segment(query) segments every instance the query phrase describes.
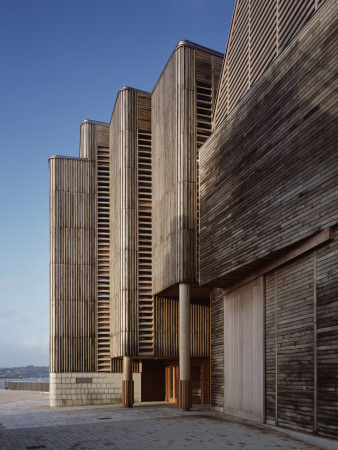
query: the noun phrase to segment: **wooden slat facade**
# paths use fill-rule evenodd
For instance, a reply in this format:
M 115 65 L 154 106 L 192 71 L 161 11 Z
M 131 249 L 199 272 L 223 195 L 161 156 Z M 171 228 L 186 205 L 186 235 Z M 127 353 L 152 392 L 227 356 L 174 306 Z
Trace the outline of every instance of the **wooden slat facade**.
M 338 231 L 336 230 L 334 241 L 317 250 L 316 255 L 316 311 L 317 331 L 316 335 L 317 349 L 316 353 L 317 365 L 317 371 L 316 375 L 317 383 L 317 405 L 316 428 L 319 434 L 324 435 L 330 435 L 338 437 L 338 394 L 337 390 L 338 382 L 338 361 L 337 357 L 338 351 Z
M 154 297 L 154 311 L 155 321 L 154 325 L 155 333 L 155 357 L 178 357 L 179 321 L 179 303 L 178 299 L 162 297 Z M 191 357 L 210 357 L 210 310 L 208 302 L 199 302 L 197 303 L 191 303 L 190 308 L 191 321 L 190 322 L 190 341 Z
M 102 372 L 111 372 L 110 343 L 110 275 L 109 271 L 110 263 L 110 236 L 111 232 L 109 227 L 110 219 L 110 208 L 109 191 L 110 179 L 109 172 L 110 168 L 109 147 L 109 126 L 107 123 L 85 120 L 81 125 L 80 157 L 87 158 L 91 161 L 96 183 L 95 190 L 96 225 L 95 224 L 96 236 L 95 248 L 96 258 L 96 276 L 95 280 L 96 288 L 96 321 L 97 371 Z
M 224 409 L 224 297 L 223 290 L 219 288 L 213 288 L 211 292 L 211 309 L 210 313 L 211 317 L 211 353 L 210 357 L 211 371 L 211 381 L 212 385 L 211 390 L 211 405 L 222 410 Z
M 124 356 L 135 356 L 141 354 L 153 355 L 153 321 L 151 285 L 151 131 L 150 94 L 124 87 L 118 94 L 110 126 L 110 151 L 111 179 L 110 192 L 112 214 L 111 227 L 113 235 L 111 239 L 111 276 L 112 284 L 111 307 L 111 344 L 110 353 L 112 358 Z
M 110 161 L 109 142 L 107 147 L 101 146 L 97 148 L 96 157 L 97 185 L 96 191 L 97 193 L 96 205 L 97 211 L 97 347 L 98 371 L 111 371 L 110 344 L 110 238 L 111 234 L 110 223 L 111 214 L 110 205 Z M 107 135 L 109 136 L 108 129 L 107 127 Z
M 95 232 L 96 215 L 95 206 L 95 177 L 90 160 L 71 158 L 53 157 L 49 159 L 50 175 L 50 372 L 88 372 L 96 370 L 96 293 Z
M 154 356 L 154 302 L 152 294 L 152 157 L 151 134 L 151 100 L 149 95 L 138 94 L 138 134 L 137 163 L 138 177 L 137 181 L 138 199 L 138 213 L 137 217 L 138 223 L 138 316 L 139 326 L 138 355 L 143 356 Z
M 266 362 L 266 377 L 267 381 L 266 394 L 266 414 L 267 420 L 272 420 L 280 425 L 286 425 L 311 432 L 313 428 L 314 418 L 314 282 L 314 257 L 311 253 L 273 272 L 266 277 L 267 288 L 266 303 L 268 321 L 267 326 L 266 345 L 267 349 Z
M 107 213 L 101 199 L 102 195 L 101 188 L 103 172 L 94 169 L 103 163 L 97 160 L 103 157 L 98 154 L 107 152 L 109 145 L 108 124 L 85 120 L 81 126 L 80 158 L 54 157 L 50 158 L 50 274 L 51 281 L 50 302 L 50 372 L 71 372 L 110 371 L 110 357 L 106 350 L 109 339 L 109 322 L 106 318 L 109 313 L 109 282 L 104 274 L 104 286 L 101 278 L 103 266 L 109 266 L 109 261 L 102 261 L 102 249 L 107 238 L 107 233 L 102 231 L 101 215 Z M 101 297 L 104 289 L 105 298 Z
M 213 122 L 213 130 L 225 119 L 249 90 L 266 71 L 275 59 L 281 54 L 304 27 L 318 9 L 326 1 L 309 0 L 237 0 L 236 3 L 224 61 Z
M 237 390 L 229 380 L 229 361 L 224 362 L 220 355 L 227 344 L 231 348 L 239 342 L 238 333 L 247 331 L 242 325 L 240 330 L 231 330 L 231 318 L 220 320 L 225 301 L 259 276 L 265 276 L 265 393 L 260 400 L 265 401 L 265 419 L 281 426 L 337 438 L 338 422 L 337 311 L 338 275 L 337 224 L 338 186 L 337 125 L 337 76 L 338 58 L 336 47 L 338 2 L 334 0 L 323 2 L 278 2 L 281 35 L 277 37 L 283 53 L 270 64 L 271 49 L 268 45 L 261 56 L 262 70 L 260 80 L 231 112 L 200 149 L 200 195 L 201 209 L 200 246 L 200 283 L 213 286 L 211 300 L 211 400 L 213 406 L 226 411 L 227 390 Z M 250 32 L 261 21 L 269 27 L 263 8 L 275 11 L 276 2 L 256 2 L 256 10 L 252 0 L 249 4 Z M 246 359 L 246 372 L 255 364 Z M 244 312 L 236 323 L 238 327 L 246 317 Z M 239 10 L 237 1 L 237 13 L 245 17 L 246 9 Z M 261 71 L 258 64 L 255 69 L 257 74 Z M 262 34 L 260 47 L 265 45 Z M 224 378 L 230 383 L 225 389 Z M 264 64 L 271 65 L 265 72 Z
M 158 294 L 167 288 L 181 282 L 197 282 L 197 190 L 197 181 L 198 147 L 211 132 L 211 117 L 220 71 L 222 55 L 200 47 L 186 41 L 181 41 L 176 48 L 155 87 L 152 96 L 153 187 L 153 294 Z
M 223 287 L 238 277 L 244 277 L 248 270 L 252 271 L 270 255 L 314 234 L 320 230 L 337 223 L 336 207 L 337 201 L 338 155 L 336 151 L 337 133 L 337 96 L 332 95 L 336 87 L 336 71 L 331 69 L 338 65 L 334 42 L 337 31 L 337 1 L 329 1 L 319 10 L 314 18 L 264 75 L 258 84 L 251 89 L 241 104 L 213 134 L 200 149 L 200 194 L 201 198 L 200 245 L 200 284 L 212 283 Z
M 224 412 L 233 415 L 261 422 L 265 420 L 264 407 L 264 281 L 263 276 L 252 281 L 224 296 L 224 374 Z
M 324 436 L 338 436 L 338 396 L 336 389 L 338 378 L 337 354 L 338 350 L 338 305 L 337 301 L 338 287 L 338 233 L 336 229 L 334 241 L 266 275 L 266 420 L 293 429 L 317 433 Z

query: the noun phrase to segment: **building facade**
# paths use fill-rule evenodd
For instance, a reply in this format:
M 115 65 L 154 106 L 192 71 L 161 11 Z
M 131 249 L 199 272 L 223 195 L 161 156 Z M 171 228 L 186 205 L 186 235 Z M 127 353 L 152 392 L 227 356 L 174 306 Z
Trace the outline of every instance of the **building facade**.
M 176 401 L 181 410 L 189 410 L 192 403 L 210 404 L 215 410 L 256 421 L 270 423 L 327 436 L 338 437 L 338 359 L 338 251 L 337 242 L 338 208 L 337 105 L 337 0 L 237 0 L 225 56 L 185 40 L 177 44 L 151 94 L 126 86 L 119 91 L 109 124 L 85 120 L 81 126 L 80 158 L 50 157 L 50 361 L 52 406 L 120 402 L 130 407 L 134 401 Z
M 215 131 L 200 151 L 200 197 L 201 201 L 200 252 L 200 284 L 212 286 L 211 315 L 211 385 L 212 405 L 219 411 L 253 420 L 275 424 L 322 435 L 338 436 L 338 369 L 336 356 L 338 349 L 338 252 L 337 227 L 338 219 L 337 90 L 337 1 L 327 1 L 320 4 L 313 2 L 293 2 L 295 14 L 288 17 L 288 25 L 283 23 L 288 2 L 277 2 L 281 16 L 272 36 L 271 55 L 277 55 L 269 67 L 251 87 L 248 82 L 256 66 L 254 33 L 246 51 L 247 61 L 234 60 L 246 68 L 246 81 L 237 99 L 232 100 L 232 77 L 231 55 L 236 49 L 236 25 L 243 27 L 239 20 L 249 21 L 246 30 L 255 29 L 246 12 L 250 2 L 237 2 L 238 21 L 235 20 L 225 59 L 214 121 Z M 290 24 L 294 24 L 295 36 L 290 33 Z M 277 34 L 280 40 L 279 48 L 273 36 Z M 275 27 L 268 24 L 272 19 L 267 16 L 264 25 Z M 259 6 L 250 15 L 259 13 Z
M 197 243 L 198 237 L 198 149 L 211 133 L 212 117 L 223 59 L 223 55 L 187 41 L 179 41 L 151 94 L 124 86 L 119 92 L 109 124 L 86 120 L 81 126 L 80 158 L 54 157 L 50 158 L 51 300 L 51 357 L 52 405 L 79 404 L 121 401 L 130 407 L 134 399 L 179 401 L 179 384 L 184 385 L 186 402 L 181 409 L 189 409 L 192 402 L 210 404 L 210 289 L 198 287 Z M 96 376 L 105 377 L 114 388 L 114 398 L 97 388 Z M 180 284 L 184 285 L 185 321 L 180 324 L 179 289 Z M 180 380 L 179 367 L 180 345 L 184 350 L 185 378 Z M 61 386 L 67 384 L 75 391 L 71 394 Z M 190 386 L 190 369 L 192 374 L 192 386 Z M 107 389 L 100 377 L 103 390 Z M 73 386 L 68 383 L 71 374 Z M 184 334 L 185 343 L 179 342 Z

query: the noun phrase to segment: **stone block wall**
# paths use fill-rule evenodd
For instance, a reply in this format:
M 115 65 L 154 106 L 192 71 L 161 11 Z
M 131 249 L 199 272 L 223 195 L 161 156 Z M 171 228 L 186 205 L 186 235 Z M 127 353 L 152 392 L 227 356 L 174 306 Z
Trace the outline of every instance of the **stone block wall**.
M 50 406 L 74 406 L 99 405 L 117 403 L 121 403 L 122 399 L 122 385 L 123 373 L 50 373 Z M 141 373 L 133 373 L 134 385 L 134 398 L 135 402 L 141 402 Z

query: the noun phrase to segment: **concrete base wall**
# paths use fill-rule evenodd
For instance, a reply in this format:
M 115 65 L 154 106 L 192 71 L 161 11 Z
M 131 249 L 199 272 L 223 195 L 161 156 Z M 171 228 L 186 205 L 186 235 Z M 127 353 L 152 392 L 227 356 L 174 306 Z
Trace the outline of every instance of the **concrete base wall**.
M 74 406 L 97 405 L 117 403 L 121 403 L 122 399 L 122 385 L 123 373 L 50 373 L 50 406 Z M 141 402 L 141 374 L 133 373 L 134 387 L 134 402 Z

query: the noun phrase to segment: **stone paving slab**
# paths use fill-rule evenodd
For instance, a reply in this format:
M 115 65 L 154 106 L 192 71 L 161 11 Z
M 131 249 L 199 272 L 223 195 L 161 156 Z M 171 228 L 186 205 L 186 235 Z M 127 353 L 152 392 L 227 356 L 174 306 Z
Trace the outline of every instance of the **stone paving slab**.
M 0 449 L 108 449 L 176 449 L 180 448 L 195 449 L 251 449 L 256 450 L 267 449 L 298 450 L 319 448 L 310 445 L 262 425 L 212 412 L 205 408 L 195 408 L 191 413 L 182 413 L 173 405 L 166 403 L 137 404 L 130 409 L 115 405 L 57 408 L 49 408 L 48 396 L 36 396 L 27 400 L 23 392 L 22 399 L 12 397 L 12 402 L 0 403 Z
M 105 449 L 109 448 L 120 449 L 174 449 L 179 448 L 202 449 L 250 449 L 254 450 L 269 449 L 301 450 L 316 448 L 275 432 L 268 431 L 238 423 L 222 421 L 211 414 L 206 416 L 194 415 L 179 417 L 160 418 L 156 419 L 152 418 L 124 421 L 111 421 L 107 419 L 104 423 L 67 425 L 50 427 L 39 427 L 22 429 L 0 430 L 0 449 L 36 449 L 40 448 L 53 449 Z

